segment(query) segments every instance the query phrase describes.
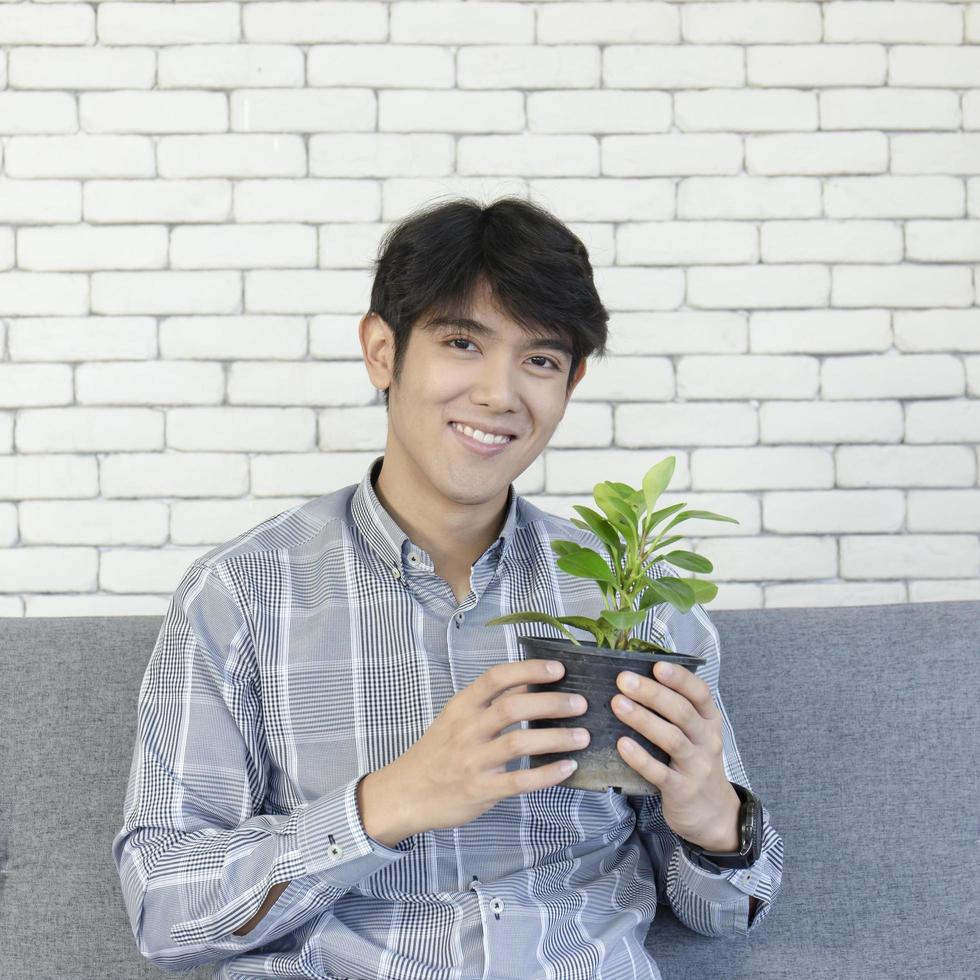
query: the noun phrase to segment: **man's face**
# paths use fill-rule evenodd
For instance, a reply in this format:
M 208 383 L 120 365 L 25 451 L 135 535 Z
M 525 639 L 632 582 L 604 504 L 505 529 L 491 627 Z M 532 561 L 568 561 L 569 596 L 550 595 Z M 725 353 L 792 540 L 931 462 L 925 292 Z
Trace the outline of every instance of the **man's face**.
M 456 502 L 475 504 L 505 500 L 509 484 L 530 465 L 547 445 L 567 406 L 566 381 L 571 361 L 570 351 L 560 351 L 533 339 L 490 302 L 487 292 L 477 294 L 468 316 L 492 331 L 484 336 L 477 329 L 448 325 L 426 328 L 416 323 L 406 348 L 400 381 L 389 388 L 389 427 L 386 459 L 399 473 L 424 475 L 444 496 Z M 491 456 L 473 450 L 450 424 L 454 420 L 518 436 Z M 391 382 L 391 375 L 372 375 L 372 381 L 381 388 Z M 585 372 L 585 361 L 579 365 L 572 390 Z

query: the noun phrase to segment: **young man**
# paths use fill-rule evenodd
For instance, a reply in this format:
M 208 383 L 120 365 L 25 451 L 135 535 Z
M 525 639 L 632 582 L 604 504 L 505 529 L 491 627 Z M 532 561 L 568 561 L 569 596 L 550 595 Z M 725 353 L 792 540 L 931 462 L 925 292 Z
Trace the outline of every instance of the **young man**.
M 549 541 L 568 537 L 596 547 L 597 538 L 517 496 L 512 483 L 546 448 L 593 353 L 604 351 L 607 315 L 596 293 L 585 247 L 545 210 L 515 198 L 483 208 L 470 201 L 449 202 L 415 214 L 388 233 L 359 335 L 370 380 L 384 392 L 389 421 L 385 452 L 372 461 L 362 480 L 272 517 L 195 561 L 173 595 L 140 690 L 138 732 L 122 828 L 112 844 L 134 935 L 142 955 L 169 970 L 219 962 L 215 977 L 429 978 L 660 977 L 643 941 L 659 900 L 698 933 L 743 936 L 759 925 L 780 887 L 783 841 L 751 792 L 718 691 L 719 636 L 700 605 L 683 615 L 669 605 L 657 606 L 637 634 L 709 658 L 699 675 L 648 677 L 612 707 L 630 726 L 672 746 L 672 767 L 620 750 L 652 786 L 647 796 L 566 788 L 560 763 L 530 769 L 529 755 L 580 750 L 571 728 L 526 728 L 529 719 L 579 716 L 586 708 L 555 692 L 528 693 L 527 685 L 556 680 L 544 660 L 524 660 L 514 626 L 485 627 L 486 620 L 523 608 L 553 609 L 554 615 L 594 615 L 599 601 L 592 583 L 559 572 Z M 752 798 L 758 824 L 749 867 L 739 865 L 743 817 Z

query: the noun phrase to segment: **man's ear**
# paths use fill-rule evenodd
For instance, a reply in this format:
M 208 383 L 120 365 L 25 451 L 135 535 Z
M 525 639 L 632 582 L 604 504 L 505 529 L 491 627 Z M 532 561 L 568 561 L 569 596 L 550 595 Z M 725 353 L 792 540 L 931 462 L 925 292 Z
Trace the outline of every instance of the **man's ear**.
M 358 333 L 365 365 L 372 385 L 379 390 L 387 389 L 390 385 L 393 372 L 394 348 L 394 335 L 389 325 L 376 313 L 372 311 L 364 315 L 359 324 Z

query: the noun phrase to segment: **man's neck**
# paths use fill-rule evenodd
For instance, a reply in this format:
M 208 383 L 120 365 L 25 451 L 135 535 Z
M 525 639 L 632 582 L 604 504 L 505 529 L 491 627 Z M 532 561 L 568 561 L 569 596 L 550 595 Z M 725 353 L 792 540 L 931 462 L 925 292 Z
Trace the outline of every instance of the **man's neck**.
M 447 580 L 469 575 L 470 568 L 496 539 L 499 535 L 507 517 L 507 494 L 504 503 L 488 521 L 482 521 L 471 513 L 438 515 L 438 507 L 413 500 L 401 501 L 397 494 L 391 495 L 388 477 L 393 476 L 383 465 L 377 479 L 372 482 L 379 501 L 395 522 L 408 536 L 414 544 L 425 550 L 432 559 L 437 570 L 446 570 L 448 575 L 440 571 Z M 438 519 L 428 520 L 433 514 Z

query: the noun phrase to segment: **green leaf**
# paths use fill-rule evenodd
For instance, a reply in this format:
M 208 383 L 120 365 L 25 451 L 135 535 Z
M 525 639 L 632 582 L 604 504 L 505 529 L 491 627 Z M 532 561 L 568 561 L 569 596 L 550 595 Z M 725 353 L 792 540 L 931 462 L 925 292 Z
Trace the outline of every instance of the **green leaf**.
M 710 573 L 713 569 L 713 565 L 706 557 L 686 551 L 680 550 L 674 550 L 664 556 L 664 559 L 674 565 L 687 570 L 700 573 Z
M 572 506 L 585 520 L 585 524 L 572 518 L 573 523 L 593 532 L 605 545 L 612 561 L 618 568 L 622 559 L 624 551 L 622 541 L 612 524 L 598 513 L 590 508 L 580 505 Z
M 556 539 L 551 542 L 552 549 L 559 555 L 565 555 L 576 551 L 582 547 L 578 542 L 562 539 Z
M 548 614 L 537 612 L 517 612 L 492 619 L 485 622 L 485 626 L 510 624 L 515 623 L 544 622 L 557 628 L 576 644 L 581 645 L 580 641 L 568 630 L 562 624 L 560 620 Z
M 609 623 L 616 629 L 620 631 L 627 631 L 645 620 L 647 617 L 646 611 L 630 610 L 623 610 L 619 611 L 606 609 L 602 611 L 600 615 L 600 620 Z
M 677 504 L 664 508 L 649 515 L 646 521 L 646 527 L 651 530 L 669 515 L 686 506 L 685 501 Z
M 632 650 L 646 652 L 652 652 L 671 653 L 675 652 L 652 642 L 636 637 L 632 637 L 628 640 L 627 647 L 628 650 Z
M 589 631 L 593 636 L 598 644 L 603 644 L 605 636 L 605 631 L 600 623 L 596 620 L 580 616 L 570 616 L 568 617 L 560 617 L 560 622 L 581 629 Z
M 589 548 L 580 547 L 577 551 L 565 555 L 557 560 L 556 565 L 562 570 L 574 576 L 586 578 L 596 581 L 603 581 L 618 585 L 618 580 L 606 561 L 601 555 Z
M 710 582 L 690 579 L 685 581 L 695 594 L 697 603 L 702 604 L 708 603 L 716 597 L 718 590 L 717 584 Z
M 740 522 L 734 518 L 707 511 L 697 510 L 691 510 L 678 514 L 670 524 L 664 529 L 664 533 L 677 524 L 685 520 L 693 518 L 715 520 L 729 522 L 739 524 Z
M 642 485 L 647 513 L 652 514 L 656 505 L 657 500 L 669 484 L 674 472 L 676 460 L 676 456 L 669 456 L 649 469 L 643 478 Z
M 687 613 L 697 600 L 696 594 L 687 581 L 677 577 L 669 576 L 653 579 L 645 576 L 641 581 L 648 586 L 647 592 L 652 592 L 662 602 L 667 602 L 673 605 L 681 611 Z
M 617 493 L 605 483 L 598 483 L 594 485 L 593 495 L 597 503 L 609 519 L 610 523 L 623 537 L 635 552 L 638 543 L 637 520 L 636 516 Z

